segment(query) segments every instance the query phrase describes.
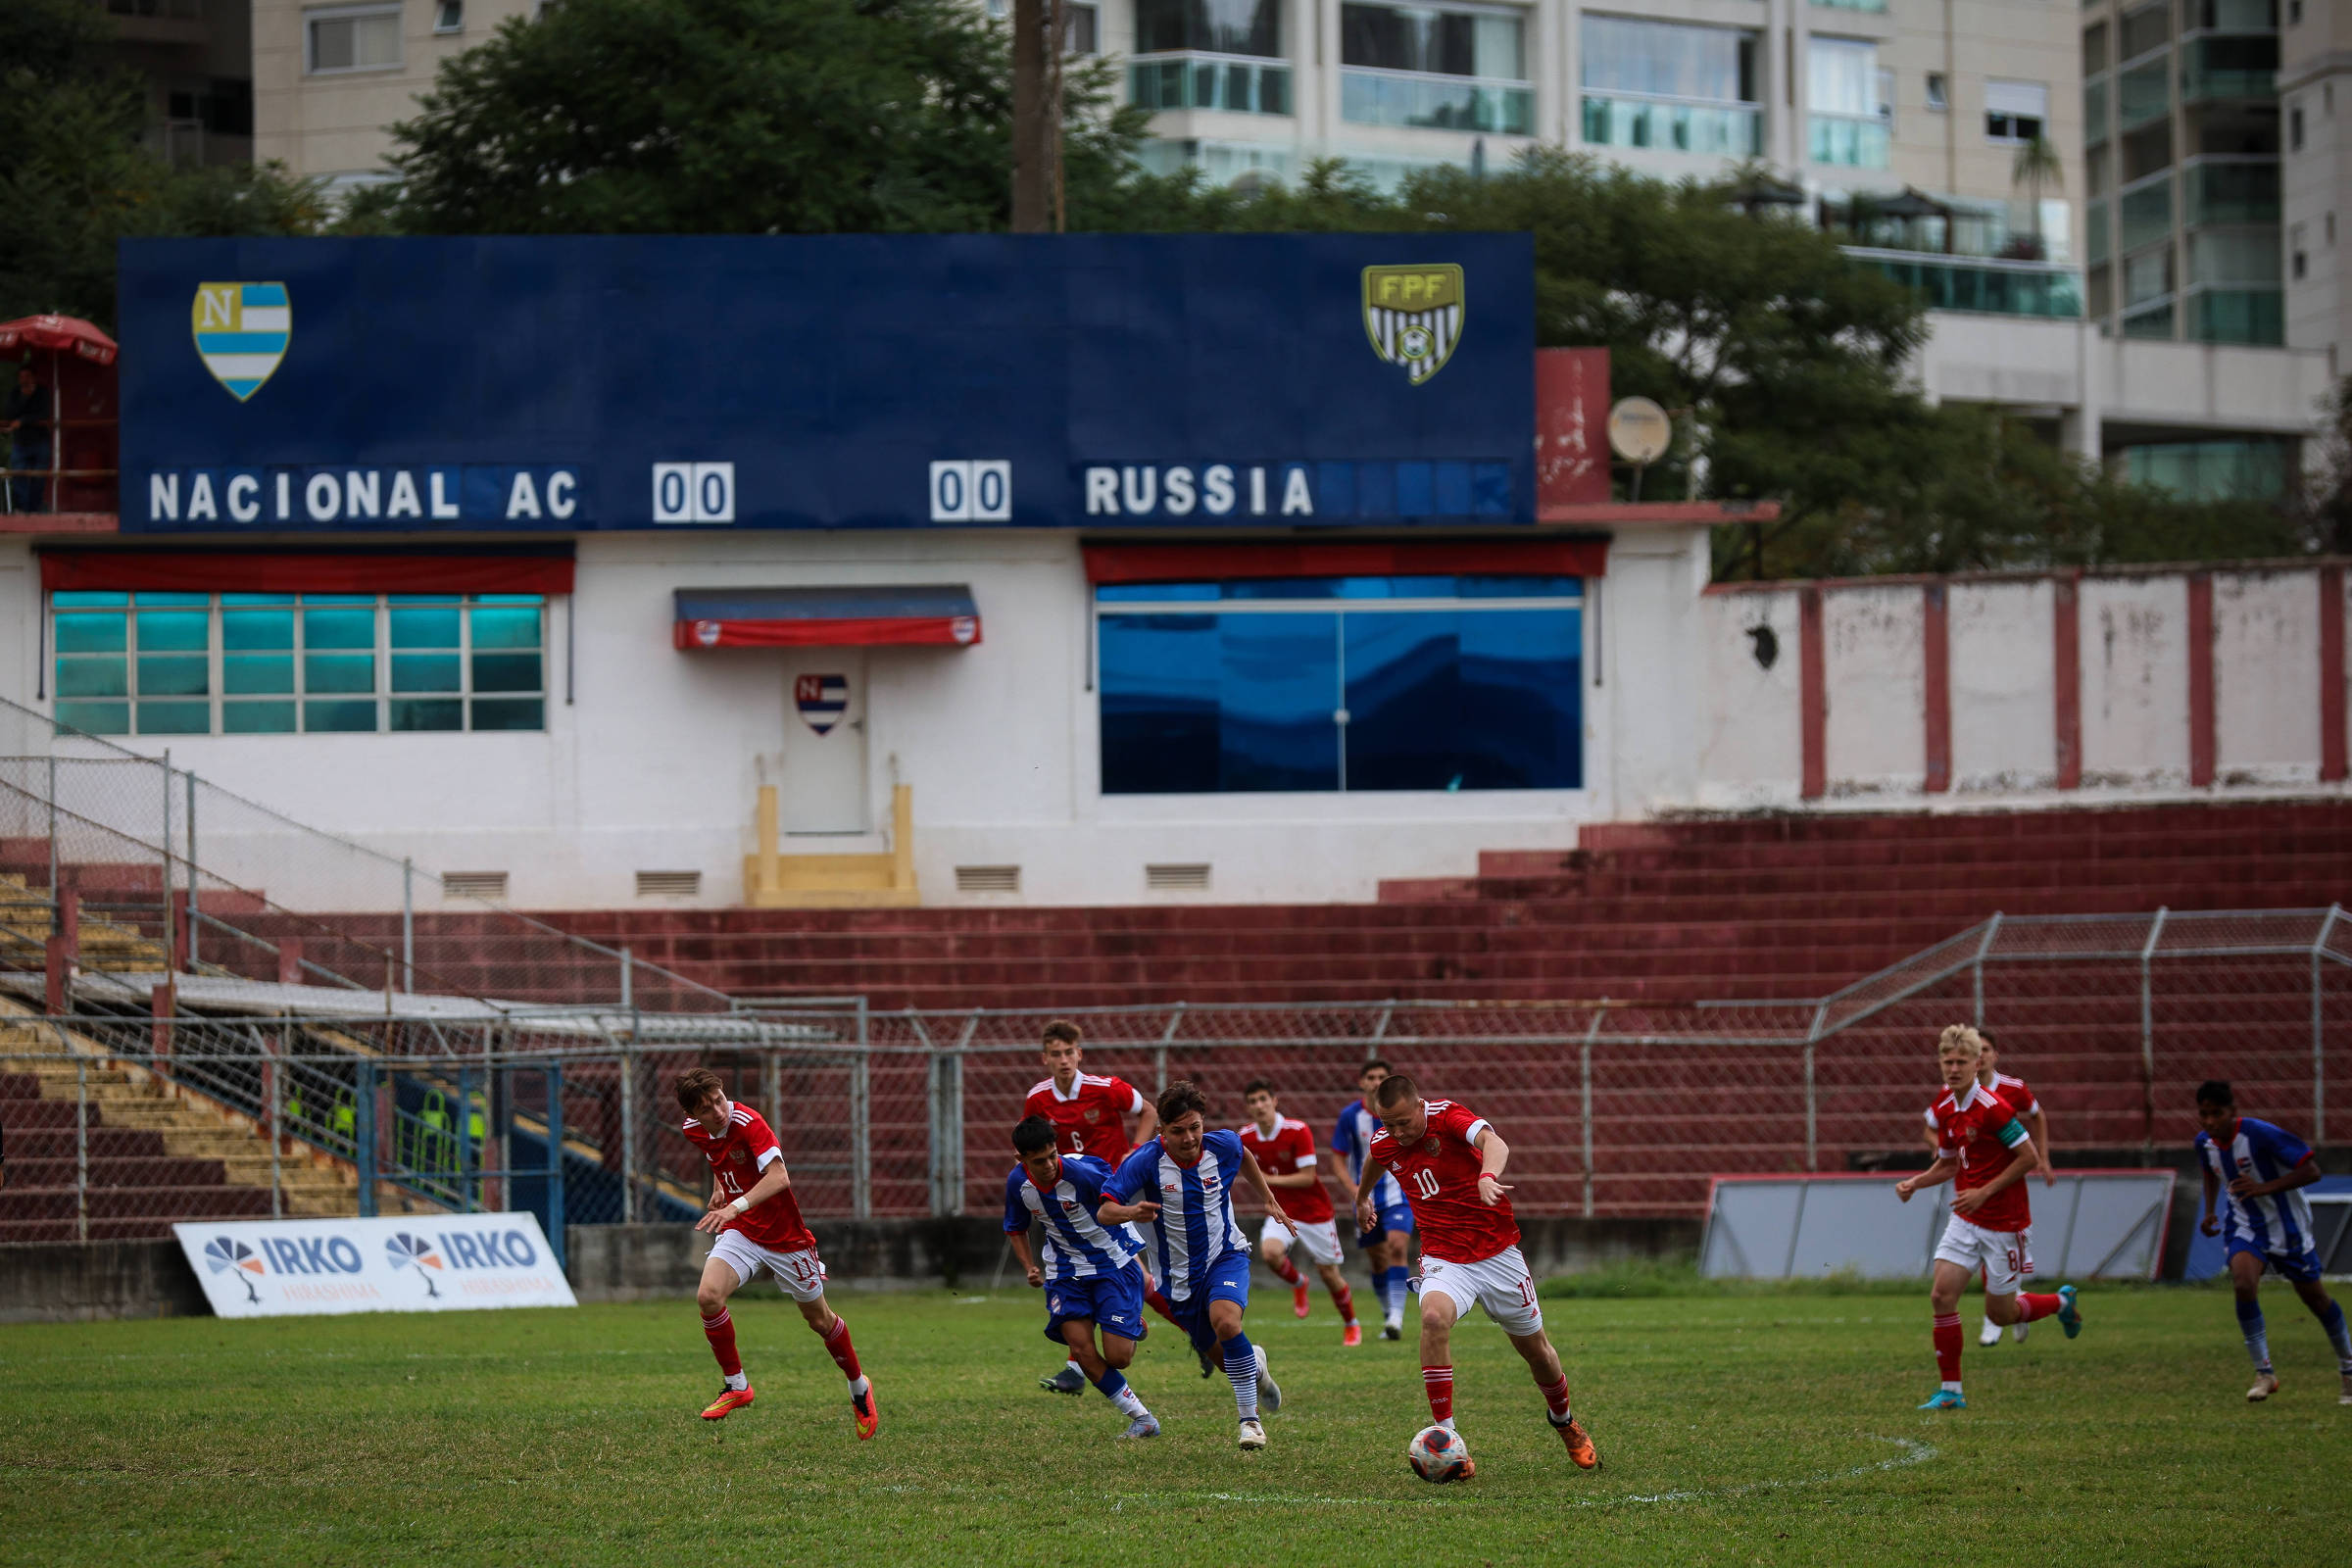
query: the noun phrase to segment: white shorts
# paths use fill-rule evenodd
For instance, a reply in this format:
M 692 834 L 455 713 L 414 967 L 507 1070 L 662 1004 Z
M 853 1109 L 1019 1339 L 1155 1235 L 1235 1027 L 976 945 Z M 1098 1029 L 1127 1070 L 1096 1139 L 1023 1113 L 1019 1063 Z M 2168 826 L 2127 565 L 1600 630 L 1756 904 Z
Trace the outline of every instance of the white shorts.
M 1541 1331 L 1544 1322 L 1531 1277 L 1519 1248 L 1514 1246 L 1485 1259 L 1468 1263 L 1446 1261 L 1424 1253 L 1421 1263 L 1420 1294 L 1424 1300 L 1433 1294 L 1444 1295 L 1453 1302 L 1458 1320 L 1476 1303 L 1509 1335 L 1524 1337 Z
M 1986 1295 L 2016 1295 L 2025 1277 L 2033 1273 L 2030 1228 L 2015 1233 L 1985 1230 L 1955 1214 L 1950 1219 L 1934 1254 L 1936 1260 L 1951 1262 L 1973 1273 L 1984 1270 Z
M 709 1256 L 723 1261 L 737 1274 L 739 1286 L 748 1285 L 763 1267 L 772 1275 L 783 1293 L 800 1302 L 814 1302 L 823 1297 L 827 1274 L 818 1253 L 812 1250 L 790 1252 L 773 1251 L 749 1241 L 738 1231 L 723 1232 Z
M 1295 1240 L 1301 1245 L 1312 1262 L 1319 1265 L 1338 1265 L 1343 1258 L 1335 1221 L 1302 1222 L 1296 1232 L 1271 1218 L 1264 1221 L 1260 1242 L 1272 1241 L 1286 1252 Z

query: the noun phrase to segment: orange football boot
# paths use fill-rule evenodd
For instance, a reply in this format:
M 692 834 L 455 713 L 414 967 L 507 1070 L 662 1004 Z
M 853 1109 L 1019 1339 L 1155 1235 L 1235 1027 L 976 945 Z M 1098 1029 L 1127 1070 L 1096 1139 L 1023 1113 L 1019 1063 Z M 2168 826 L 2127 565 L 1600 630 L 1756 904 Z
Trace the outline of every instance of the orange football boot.
M 718 1397 L 701 1412 L 702 1418 L 709 1421 L 722 1420 L 736 1409 L 750 1406 L 755 1400 L 755 1392 L 748 1386 L 741 1390 L 723 1390 Z
M 1303 1319 L 1309 1316 L 1310 1309 L 1309 1300 L 1309 1289 L 1306 1284 L 1300 1283 L 1293 1288 L 1295 1317 Z
M 1343 1347 L 1359 1347 L 1362 1343 L 1362 1331 L 1359 1322 L 1350 1321 L 1345 1327 L 1343 1338 Z
M 875 1434 L 878 1427 L 878 1403 L 870 1374 L 866 1379 L 868 1387 L 863 1396 L 852 1395 L 851 1401 L 856 1422 L 857 1435 L 859 1441 L 869 1441 Z
M 1561 1437 L 1573 1461 L 1580 1469 L 1591 1470 L 1597 1469 L 1600 1463 L 1594 1444 L 1578 1419 L 1572 1418 L 1564 1425 L 1555 1425 L 1554 1429 Z

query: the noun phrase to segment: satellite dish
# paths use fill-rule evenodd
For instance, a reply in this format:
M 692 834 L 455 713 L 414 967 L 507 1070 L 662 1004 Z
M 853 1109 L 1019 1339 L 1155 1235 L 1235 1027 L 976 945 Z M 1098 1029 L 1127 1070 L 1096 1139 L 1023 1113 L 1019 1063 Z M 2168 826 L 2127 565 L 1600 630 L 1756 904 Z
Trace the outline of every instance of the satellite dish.
M 1648 466 L 1666 453 L 1672 441 L 1672 422 L 1665 410 L 1653 400 L 1639 395 L 1619 400 L 1611 409 L 1607 423 L 1607 434 L 1611 448 L 1621 460 L 1637 466 Z

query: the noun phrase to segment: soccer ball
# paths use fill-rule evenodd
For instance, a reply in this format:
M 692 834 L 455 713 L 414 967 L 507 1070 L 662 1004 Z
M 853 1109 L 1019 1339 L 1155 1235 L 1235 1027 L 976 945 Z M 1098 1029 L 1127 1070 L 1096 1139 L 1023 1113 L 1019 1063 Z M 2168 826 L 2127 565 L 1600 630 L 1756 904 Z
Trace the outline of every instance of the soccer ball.
M 1441 1484 L 1469 1478 L 1476 1472 L 1465 1444 L 1456 1433 L 1439 1425 L 1432 1425 L 1419 1432 L 1408 1445 L 1407 1458 L 1414 1471 L 1426 1482 Z

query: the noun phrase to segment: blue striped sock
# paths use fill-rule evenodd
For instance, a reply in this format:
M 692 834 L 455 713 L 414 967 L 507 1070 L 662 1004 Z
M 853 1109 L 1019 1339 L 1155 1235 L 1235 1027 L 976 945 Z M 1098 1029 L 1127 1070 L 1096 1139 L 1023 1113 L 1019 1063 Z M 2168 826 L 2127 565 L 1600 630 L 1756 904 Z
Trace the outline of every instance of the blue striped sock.
M 2248 1351 L 2257 1372 L 2271 1371 L 2272 1363 L 2268 1348 L 2266 1324 L 2258 1301 L 2237 1298 L 2235 1302 L 2235 1309 Z
M 1254 1348 L 1246 1334 L 1238 1334 L 1222 1345 L 1223 1364 L 1235 1396 L 1240 1420 L 1254 1420 L 1258 1418 L 1257 1373 Z
M 2321 1323 L 2328 1335 L 2338 1358 L 2340 1371 L 2352 1375 L 2352 1329 L 2348 1329 L 2345 1315 L 2341 1304 L 2331 1299 L 2326 1312 L 2319 1315 Z

